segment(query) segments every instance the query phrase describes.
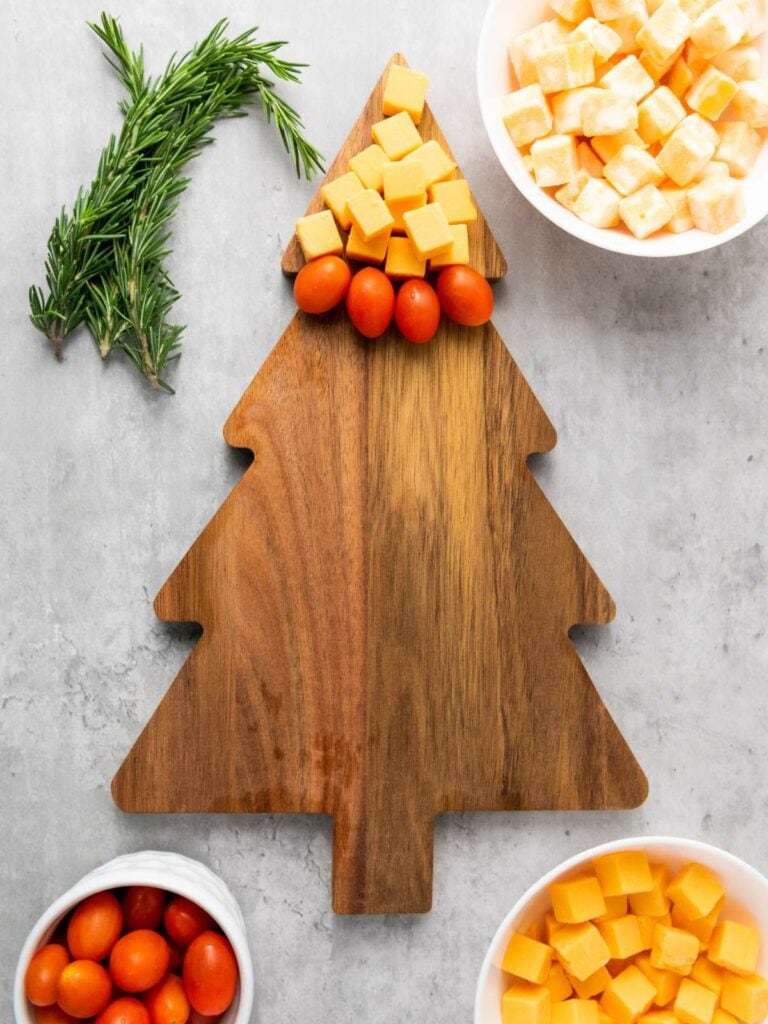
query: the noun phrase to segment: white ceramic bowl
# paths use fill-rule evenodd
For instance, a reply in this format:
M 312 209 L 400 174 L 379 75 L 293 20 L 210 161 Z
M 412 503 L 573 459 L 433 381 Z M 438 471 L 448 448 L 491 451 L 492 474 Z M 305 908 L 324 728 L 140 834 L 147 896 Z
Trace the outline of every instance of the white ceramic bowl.
M 244 919 L 235 898 L 222 879 L 201 863 L 181 855 L 169 852 L 144 851 L 118 857 L 91 871 L 60 897 L 44 912 L 31 931 L 20 954 L 14 982 L 14 1004 L 16 1024 L 35 1024 L 34 1015 L 24 993 L 24 975 L 31 956 L 42 945 L 46 943 L 63 917 L 79 902 L 96 892 L 133 885 L 153 886 L 187 897 L 207 911 L 220 927 L 233 947 L 239 966 L 239 985 L 233 1004 L 220 1020 L 222 1024 L 249 1024 L 254 994 L 253 968 L 248 945 Z
M 716 247 L 740 235 L 764 218 L 768 212 L 768 143 L 764 146 L 760 158 L 745 182 L 746 214 L 743 220 L 727 231 L 716 235 L 694 230 L 680 234 L 660 233 L 643 240 L 636 239 L 625 228 L 601 229 L 587 225 L 538 187 L 523 165 L 522 158 L 509 136 L 500 116 L 500 99 L 515 87 L 507 55 L 507 45 L 516 35 L 555 15 L 545 0 L 491 0 L 481 31 L 477 63 L 477 85 L 483 121 L 494 150 L 508 176 L 522 194 L 551 221 L 571 234 L 601 248 L 621 253 L 649 257 L 680 256 Z M 762 52 L 764 70 L 768 65 L 768 34 L 753 42 Z
M 565 861 L 546 874 L 521 897 L 498 928 L 482 965 L 476 992 L 474 1024 L 502 1024 L 501 1011 L 502 995 L 509 983 L 500 966 L 505 951 L 512 934 L 540 919 L 549 907 L 547 889 L 552 882 L 578 874 L 595 857 L 625 849 L 644 849 L 652 861 L 664 862 L 674 869 L 692 861 L 697 861 L 711 868 L 720 878 L 726 891 L 724 911 L 728 918 L 755 925 L 768 937 L 768 880 L 755 869 L 740 859 L 716 847 L 698 841 L 667 837 L 636 837 L 606 843 L 579 854 Z M 768 940 L 762 944 L 758 972 L 768 975 Z

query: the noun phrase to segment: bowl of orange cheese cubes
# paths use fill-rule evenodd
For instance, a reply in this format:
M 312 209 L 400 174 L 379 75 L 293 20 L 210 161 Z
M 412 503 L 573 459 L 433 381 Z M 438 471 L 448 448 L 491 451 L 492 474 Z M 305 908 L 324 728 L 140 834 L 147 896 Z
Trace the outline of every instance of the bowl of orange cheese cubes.
M 486 956 L 478 979 L 474 1024 L 761 1024 L 768 1016 L 768 946 L 762 940 L 768 925 L 768 879 L 736 856 L 707 844 L 678 838 L 654 837 L 621 840 L 596 847 L 561 864 L 529 889 L 500 925 Z
M 483 25 L 478 56 L 478 89 L 483 118 L 491 143 L 509 177 L 534 206 L 567 232 L 608 250 L 643 256 L 681 255 L 708 249 L 741 234 L 768 214 L 768 41 L 768 0 L 492 0 Z

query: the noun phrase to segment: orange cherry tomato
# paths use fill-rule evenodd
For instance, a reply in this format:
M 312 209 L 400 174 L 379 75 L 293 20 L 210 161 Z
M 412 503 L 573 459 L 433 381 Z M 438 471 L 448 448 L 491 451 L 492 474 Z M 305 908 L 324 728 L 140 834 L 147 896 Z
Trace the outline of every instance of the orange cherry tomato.
M 113 948 L 109 960 L 109 970 L 115 985 L 123 991 L 129 993 L 144 992 L 158 983 L 167 972 L 170 958 L 169 946 L 165 938 L 155 931 L 140 929 L 128 933 L 121 937 Z
M 186 1024 L 190 1014 L 191 1008 L 181 978 L 173 973 L 169 974 L 145 996 L 145 1004 L 149 1014 L 150 1024 Z
M 408 340 L 415 343 L 423 343 L 429 341 L 435 334 L 439 326 L 441 309 L 437 295 L 431 285 L 422 279 L 414 278 L 405 281 L 400 288 L 396 299 L 394 315 L 397 326 L 403 336 Z
M 144 1004 L 138 999 L 131 997 L 120 997 L 109 1004 L 96 1020 L 94 1024 L 151 1024 L 150 1015 Z
M 369 267 L 360 271 L 352 278 L 346 298 L 346 308 L 351 321 L 360 334 L 368 338 L 376 338 L 384 334 L 391 322 L 395 306 L 395 298 L 394 289 L 390 280 L 383 272 L 375 268 Z
M 82 959 L 73 961 L 66 966 L 59 977 L 57 988 L 57 1000 L 60 1007 L 68 1014 L 76 1018 L 89 1018 L 99 1015 L 109 1004 L 112 993 L 112 981 L 104 967 L 94 961 Z
M 314 259 L 301 268 L 294 281 L 294 296 L 297 306 L 306 313 L 319 314 L 327 312 L 337 305 L 344 299 L 350 284 L 351 274 L 348 265 L 339 257 L 332 254 Z
M 492 315 L 494 304 L 493 292 L 487 280 L 480 274 L 468 267 L 459 265 L 446 268 L 440 272 L 437 281 L 437 292 L 443 312 L 454 322 L 468 326 L 478 326 L 487 322 Z
M 190 945 L 184 957 L 183 976 L 184 988 L 190 1003 L 197 1012 L 209 1016 L 221 1014 L 226 1011 L 234 998 L 238 977 L 238 969 L 235 955 L 228 940 L 219 933 L 208 931 L 198 936 Z
M 107 891 L 94 894 L 78 905 L 71 918 L 67 930 L 67 944 L 74 959 L 87 959 L 98 961 L 105 959 L 121 934 L 123 923 L 123 913 L 119 902 L 112 892 Z
M 185 950 L 193 940 L 204 931 L 212 929 L 215 923 L 209 914 L 195 903 L 183 896 L 175 896 L 168 905 L 165 911 L 164 918 L 165 929 L 170 941 Z
M 77 1019 L 68 1014 L 56 1003 L 45 1007 L 35 1007 L 35 1020 L 36 1024 L 77 1024 Z
M 55 944 L 48 944 L 37 951 L 30 961 L 25 976 L 25 993 L 28 1000 L 34 1005 L 40 1007 L 45 1007 L 55 1003 L 58 980 L 63 970 L 70 961 L 70 956 L 67 950 L 63 945 Z
M 166 894 L 163 890 L 155 887 L 138 885 L 129 887 L 125 892 L 122 902 L 123 915 L 124 919 L 123 926 L 126 931 L 145 929 L 155 930 L 160 928 L 167 899 Z

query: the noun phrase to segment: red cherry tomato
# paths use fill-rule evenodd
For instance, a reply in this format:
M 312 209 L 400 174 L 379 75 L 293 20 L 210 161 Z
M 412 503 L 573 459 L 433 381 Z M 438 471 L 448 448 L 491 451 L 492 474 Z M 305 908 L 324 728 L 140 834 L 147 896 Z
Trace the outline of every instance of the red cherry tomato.
M 46 1007 L 56 1002 L 57 983 L 62 972 L 70 961 L 70 955 L 64 946 L 57 944 L 48 944 L 37 951 L 30 961 L 25 976 L 25 993 L 28 1000 L 34 1005 L 40 1007 Z
M 487 280 L 481 275 L 471 268 L 457 265 L 445 268 L 439 275 L 437 281 L 437 292 L 443 312 L 454 322 L 468 326 L 478 326 L 487 322 L 492 315 L 494 304 L 493 292 Z
M 145 1005 L 149 1012 L 150 1024 L 186 1024 L 190 1014 L 191 1008 L 181 978 L 174 974 L 170 973 L 145 996 Z
M 301 268 L 294 281 L 294 296 L 297 306 L 306 313 L 319 314 L 329 311 L 344 299 L 350 283 L 351 273 L 348 266 L 340 257 L 333 255 L 326 255 L 311 261 Z
M 391 323 L 395 306 L 395 298 L 394 289 L 390 280 L 383 272 L 375 268 L 369 267 L 358 272 L 352 279 L 346 298 L 346 308 L 351 321 L 360 334 L 368 338 L 377 338 L 385 332 Z
M 165 911 L 164 918 L 165 930 L 171 942 L 184 949 L 201 933 L 214 927 L 215 923 L 208 913 L 192 901 L 182 896 L 175 896 L 168 905 Z
M 105 1010 L 96 1018 L 95 1024 L 151 1024 L 150 1015 L 146 1007 L 140 1000 L 130 997 L 120 997 L 109 1004 Z
M 91 960 L 75 960 L 67 965 L 60 975 L 57 986 L 57 1002 L 63 1011 L 76 1018 L 90 1018 L 98 1015 L 107 1007 L 112 994 L 112 982 L 108 973 L 101 965 Z
M 116 986 L 125 992 L 133 993 L 146 991 L 158 983 L 167 972 L 170 956 L 169 946 L 165 938 L 158 933 L 147 929 L 141 929 L 128 933 L 118 940 L 112 950 L 109 962 L 109 971 Z
M 74 959 L 87 959 L 98 961 L 105 959 L 121 934 L 123 923 L 123 913 L 119 902 L 112 892 L 105 891 L 94 894 L 79 904 L 71 917 L 67 930 L 67 944 Z
M 429 341 L 435 334 L 439 326 L 441 309 L 437 295 L 431 285 L 422 279 L 414 278 L 405 281 L 399 290 L 395 305 L 395 321 L 402 335 L 408 340 L 415 343 L 423 343 Z
M 231 946 L 224 936 L 216 932 L 206 931 L 200 935 L 191 943 L 184 957 L 183 978 L 184 988 L 190 1003 L 195 1010 L 207 1016 L 222 1014 L 229 1007 L 234 997 L 238 978 L 237 962 Z
M 65 1013 L 57 1003 L 44 1007 L 35 1007 L 35 1020 L 36 1024 L 77 1024 L 77 1019 L 69 1014 Z
M 155 930 L 159 928 L 163 919 L 163 914 L 167 900 L 165 892 L 161 889 L 155 887 L 138 885 L 127 888 L 122 901 L 122 906 L 124 919 L 123 926 L 126 932 L 141 929 L 148 929 Z

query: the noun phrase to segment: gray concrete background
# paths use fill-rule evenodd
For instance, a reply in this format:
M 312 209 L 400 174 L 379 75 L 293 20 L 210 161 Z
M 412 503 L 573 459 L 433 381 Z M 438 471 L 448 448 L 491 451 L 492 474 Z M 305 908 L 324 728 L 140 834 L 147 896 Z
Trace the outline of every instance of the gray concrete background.
M 684 834 L 721 844 L 766 870 L 766 512 L 768 497 L 767 223 L 719 251 L 658 264 L 595 251 L 548 224 L 511 188 L 485 139 L 475 95 L 473 61 L 485 0 L 446 4 L 231 0 L 229 12 L 236 29 L 259 23 L 265 38 L 287 38 L 292 56 L 311 62 L 304 87 L 285 91 L 301 107 L 311 136 L 329 158 L 336 152 L 391 51 L 400 49 L 432 78 L 430 101 L 510 262 L 509 276 L 498 288 L 495 322 L 559 432 L 559 446 L 535 466 L 544 489 L 618 602 L 613 625 L 580 632 L 577 649 L 651 780 L 651 797 L 641 810 L 624 814 L 468 815 L 442 818 L 436 830 L 434 912 L 419 919 L 340 919 L 329 912 L 330 822 L 313 817 L 127 817 L 111 803 L 108 782 L 188 652 L 191 640 L 155 621 L 150 600 L 242 472 L 243 464 L 223 443 L 221 425 L 292 315 L 291 293 L 278 268 L 281 249 L 309 196 L 259 117 L 220 126 L 216 144 L 197 163 L 175 227 L 173 276 L 184 295 L 177 314 L 189 326 L 173 399 L 152 394 L 118 358 L 103 367 L 86 336 L 77 337 L 58 366 L 26 319 L 26 287 L 41 279 L 45 240 L 55 213 L 91 175 L 107 133 L 118 125 L 118 87 L 84 24 L 100 10 L 84 0 L 5 0 L 0 7 L 0 211 L 0 544 L 0 904 L 0 1001 L 5 1019 L 17 951 L 38 913 L 82 873 L 119 852 L 149 847 L 176 849 L 206 861 L 232 885 L 248 921 L 257 975 L 255 1022 L 468 1021 L 476 974 L 496 924 L 525 886 L 558 860 L 603 839 L 643 832 Z M 202 2 L 123 0 L 118 8 L 131 41 L 145 40 L 152 68 L 205 33 L 222 9 Z

